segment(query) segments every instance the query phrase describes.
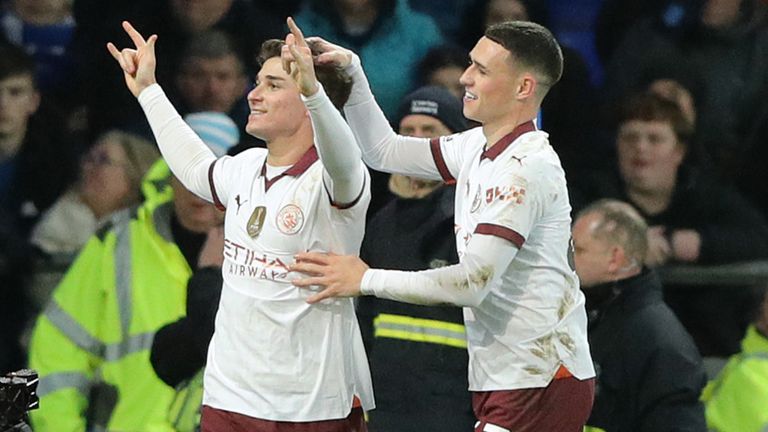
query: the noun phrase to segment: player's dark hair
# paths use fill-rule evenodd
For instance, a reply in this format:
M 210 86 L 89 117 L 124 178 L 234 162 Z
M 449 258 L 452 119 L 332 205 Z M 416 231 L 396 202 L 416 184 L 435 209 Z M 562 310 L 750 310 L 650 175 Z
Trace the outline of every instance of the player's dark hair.
M 350 76 L 341 70 L 332 65 L 315 65 L 315 73 L 318 80 L 322 85 L 326 93 L 331 101 L 337 109 L 341 110 L 351 94 L 352 81 Z M 259 66 L 262 66 L 268 59 L 281 56 L 281 51 L 284 44 L 284 40 L 272 39 L 264 42 L 261 46 L 258 58 Z M 308 43 L 313 56 L 319 55 L 320 53 L 316 46 L 310 41 Z
M 541 25 L 527 21 L 509 21 L 489 26 L 484 33 L 485 37 L 501 45 L 510 52 L 514 60 L 532 69 L 538 76 L 540 86 L 546 91 L 559 81 L 562 75 L 563 67 L 563 56 L 560 46 L 551 32 Z

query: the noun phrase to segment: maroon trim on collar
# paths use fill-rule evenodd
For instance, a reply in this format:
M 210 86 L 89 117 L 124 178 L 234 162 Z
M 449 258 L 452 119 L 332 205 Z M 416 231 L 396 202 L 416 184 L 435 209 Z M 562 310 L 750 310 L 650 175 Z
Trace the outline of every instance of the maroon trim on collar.
M 302 174 L 319 159 L 316 148 L 313 146 L 307 150 L 295 164 L 279 175 L 271 179 L 266 179 L 266 159 L 265 159 L 261 169 L 260 176 L 264 177 L 265 181 L 265 193 L 278 180 L 285 176 L 290 176 L 297 177 Z
M 213 179 L 213 175 L 214 167 L 218 159 L 212 162 L 209 167 L 208 172 L 208 179 L 211 192 L 214 204 L 217 209 L 221 211 L 227 210 L 220 200 L 217 194 Z
M 495 236 L 509 241 L 515 245 L 519 250 L 525 241 L 525 239 L 522 235 L 511 229 L 500 225 L 485 223 L 481 223 L 476 226 L 474 233 L 477 234 L 482 234 Z
M 533 121 L 530 120 L 515 127 L 513 131 L 503 137 L 491 147 L 484 150 L 480 158 L 481 162 L 485 157 L 492 161 L 512 144 L 517 138 L 526 133 L 538 130 L 537 129 Z
M 455 179 L 451 174 L 444 159 L 441 148 L 440 143 L 440 138 L 432 138 L 430 141 L 430 148 L 434 162 L 445 184 L 450 185 L 457 183 Z

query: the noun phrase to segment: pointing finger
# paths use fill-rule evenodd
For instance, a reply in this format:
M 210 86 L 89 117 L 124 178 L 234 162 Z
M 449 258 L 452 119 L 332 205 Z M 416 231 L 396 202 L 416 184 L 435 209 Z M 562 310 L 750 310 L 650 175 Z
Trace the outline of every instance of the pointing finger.
M 291 16 L 287 18 L 287 23 L 292 35 L 296 38 L 296 43 L 300 46 L 304 47 L 308 46 L 303 34 Z
M 147 44 L 142 35 L 127 21 L 123 21 L 123 27 L 137 48 L 139 48 Z

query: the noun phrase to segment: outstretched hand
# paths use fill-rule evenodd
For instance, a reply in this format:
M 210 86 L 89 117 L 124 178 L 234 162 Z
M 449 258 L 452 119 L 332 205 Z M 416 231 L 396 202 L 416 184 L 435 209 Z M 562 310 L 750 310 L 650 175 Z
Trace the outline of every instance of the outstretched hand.
M 290 16 L 286 21 L 291 32 L 286 36 L 285 43 L 281 52 L 281 59 L 283 68 L 292 78 L 298 87 L 301 93 L 306 97 L 313 95 L 318 91 L 318 84 L 315 73 L 311 51 L 301 31 Z
M 315 63 L 321 65 L 332 65 L 340 69 L 347 67 L 352 61 L 354 54 L 352 51 L 337 45 L 331 43 L 319 37 L 310 37 L 306 40 L 312 43 L 316 50 L 320 52 L 315 59 Z
M 361 259 L 355 256 L 329 254 L 313 252 L 306 252 L 297 254 L 295 263 L 290 266 L 290 270 L 308 275 L 306 278 L 291 281 L 296 287 L 308 288 L 314 285 L 324 287 L 321 291 L 309 297 L 306 301 L 311 304 L 319 302 L 327 298 L 336 297 L 351 297 L 360 295 L 360 287 L 363 276 L 368 267 Z
M 126 84 L 128 88 L 134 96 L 138 97 L 142 90 L 156 82 L 155 73 L 156 66 L 155 47 L 155 43 L 157 39 L 157 35 L 152 35 L 146 40 L 129 22 L 123 21 L 122 26 L 133 42 L 136 48 L 125 48 L 119 51 L 114 44 L 110 42 L 107 45 L 107 49 L 123 70 Z

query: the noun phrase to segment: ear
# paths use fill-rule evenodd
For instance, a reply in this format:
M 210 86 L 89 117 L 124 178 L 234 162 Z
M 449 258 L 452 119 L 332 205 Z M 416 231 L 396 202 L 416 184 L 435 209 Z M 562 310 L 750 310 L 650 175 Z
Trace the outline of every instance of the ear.
M 684 160 L 687 153 L 688 149 L 687 145 L 683 142 L 678 141 L 676 144 L 675 151 L 675 160 L 677 165 L 679 166 L 683 161 Z
M 520 75 L 517 88 L 517 93 L 516 95 L 517 99 L 528 99 L 534 97 L 535 95 L 538 84 L 536 79 L 534 75 L 527 72 L 525 72 Z
M 29 106 L 28 105 L 29 115 L 30 115 L 34 114 L 39 108 L 41 101 L 41 96 L 40 92 L 36 89 L 35 89 L 30 97 Z
M 621 271 L 626 265 L 626 256 L 624 251 L 622 247 L 616 246 L 612 246 L 610 250 L 610 256 L 609 260 L 608 269 L 611 274 L 615 274 Z

